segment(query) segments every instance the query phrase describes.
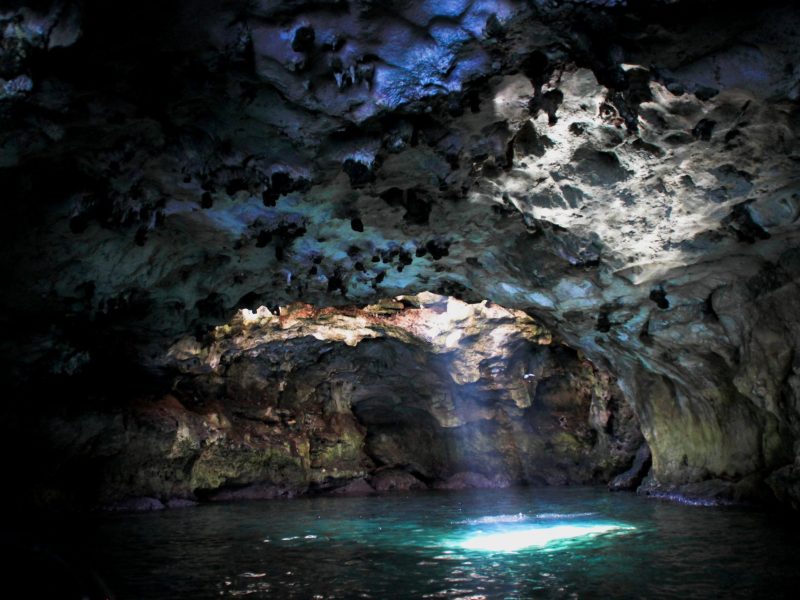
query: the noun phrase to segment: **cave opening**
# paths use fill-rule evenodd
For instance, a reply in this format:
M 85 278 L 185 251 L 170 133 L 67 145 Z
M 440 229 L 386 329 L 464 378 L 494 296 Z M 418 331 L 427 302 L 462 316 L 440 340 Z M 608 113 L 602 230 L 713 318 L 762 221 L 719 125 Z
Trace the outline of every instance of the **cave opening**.
M 515 485 L 566 485 L 611 484 L 612 489 L 635 489 L 647 473 L 647 465 L 634 459 L 648 450 L 637 417 L 610 373 L 597 367 L 524 312 L 489 302 L 470 303 L 451 297 L 425 292 L 385 299 L 371 305 L 322 308 L 300 303 L 275 308 L 239 309 L 232 319 L 199 336 L 187 335 L 172 343 L 149 376 L 139 375 L 140 383 L 119 394 L 117 380 L 133 375 L 119 366 L 102 378 L 92 369 L 83 378 L 70 378 L 72 388 L 20 424 L 21 438 L 36 439 L 42 468 L 28 478 L 34 504 L 61 503 L 66 508 L 94 502 L 115 510 L 173 505 L 201 501 L 287 497 L 324 494 L 345 495 L 390 491 L 506 488 Z M 34 393 L 52 395 L 64 384 L 63 373 L 41 383 Z
M 207 398 L 225 398 L 221 411 L 253 422 L 278 419 L 295 426 L 288 434 L 293 448 L 308 449 L 301 458 L 309 491 L 316 493 L 362 493 L 374 490 L 486 488 L 525 484 L 576 484 L 605 483 L 632 466 L 636 452 L 645 445 L 635 415 L 612 378 L 565 345 L 552 342 L 552 334 L 526 314 L 486 302 L 473 304 L 430 293 L 400 296 L 360 308 L 320 309 L 301 304 L 280 308 L 276 316 L 263 307 L 255 313 L 245 309 L 229 324 L 217 329 L 212 344 L 187 350 L 178 342 L 173 353 L 182 375 L 174 395 L 188 408 Z M 276 480 L 274 490 L 260 482 L 261 493 L 272 495 L 303 493 Z M 244 479 L 233 477 L 229 480 L 242 489 L 222 494 L 251 494 Z M 639 472 L 621 487 L 637 486 L 646 472 Z

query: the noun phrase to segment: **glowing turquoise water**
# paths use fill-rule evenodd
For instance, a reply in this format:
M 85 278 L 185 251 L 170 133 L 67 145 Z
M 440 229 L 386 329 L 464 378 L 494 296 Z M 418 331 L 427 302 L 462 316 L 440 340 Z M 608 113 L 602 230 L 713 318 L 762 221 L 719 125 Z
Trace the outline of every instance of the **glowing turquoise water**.
M 203 598 L 244 596 L 254 598 L 641 598 L 780 597 L 800 590 L 800 561 L 797 554 L 800 529 L 761 512 L 727 508 L 691 507 L 584 488 L 419 493 L 365 498 L 323 498 L 202 506 L 153 514 L 111 516 L 99 519 L 79 541 L 110 588 L 121 598 Z

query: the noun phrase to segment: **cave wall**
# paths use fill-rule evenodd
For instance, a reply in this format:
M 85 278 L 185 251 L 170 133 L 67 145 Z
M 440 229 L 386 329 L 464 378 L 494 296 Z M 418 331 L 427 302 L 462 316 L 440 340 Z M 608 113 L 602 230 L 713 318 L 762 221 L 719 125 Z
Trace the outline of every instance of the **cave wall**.
M 203 342 L 188 336 L 175 344 L 167 357 L 173 373 L 169 394 L 142 397 L 117 410 L 102 405 L 93 411 L 66 414 L 55 411 L 36 420 L 41 432 L 33 437 L 47 455 L 46 468 L 35 473 L 31 502 L 62 506 L 149 507 L 188 501 L 291 496 L 309 493 L 367 493 L 397 489 L 500 487 L 522 484 L 551 485 L 606 483 L 632 465 L 636 452 L 645 445 L 635 416 L 611 377 L 568 348 L 552 341 L 549 333 L 524 313 L 484 303 L 469 304 L 430 293 L 363 308 L 321 309 L 299 304 L 282 308 L 277 316 L 264 307 L 256 313 L 245 310 Z
M 3 415 L 11 426 L 57 398 L 37 382 L 69 380 L 111 371 L 131 380 L 163 368 L 174 344 L 188 335 L 200 339 L 243 308 L 274 307 L 298 300 L 320 306 L 361 304 L 423 290 L 525 310 L 601 368 L 612 372 L 635 411 L 653 453 L 653 470 L 642 491 L 732 499 L 778 499 L 795 507 L 800 497 L 797 290 L 800 202 L 798 183 L 798 8 L 791 2 L 650 1 L 340 2 L 122 3 L 118 15 L 100 1 L 12 2 L 1 11 L 0 184 L 8 200 L 1 233 L 3 372 L 9 391 Z M 92 407 L 96 399 L 84 398 L 71 408 Z

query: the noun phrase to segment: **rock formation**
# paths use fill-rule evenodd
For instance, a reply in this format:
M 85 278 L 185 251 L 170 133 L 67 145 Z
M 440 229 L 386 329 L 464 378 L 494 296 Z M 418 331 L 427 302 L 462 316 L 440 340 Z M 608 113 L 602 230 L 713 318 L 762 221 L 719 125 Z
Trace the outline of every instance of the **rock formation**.
M 230 323 L 217 327 L 205 344 L 190 336 L 180 340 L 167 352 L 165 368 L 174 374 L 171 392 L 160 397 L 143 397 L 125 406 L 38 419 L 41 443 L 54 456 L 82 456 L 76 467 L 49 464 L 33 482 L 36 502 L 53 498 L 67 504 L 96 503 L 130 509 L 132 499 L 150 509 L 154 500 L 264 498 L 326 492 L 345 493 L 436 488 L 493 487 L 524 483 L 545 484 L 600 483 L 628 467 L 643 441 L 637 420 L 612 379 L 566 347 L 551 343 L 550 334 L 523 312 L 423 293 L 364 307 L 316 309 L 307 305 L 284 306 L 276 316 L 264 307 L 255 313 L 244 308 Z M 75 476 L 85 479 L 87 487 L 77 494 L 69 483 Z
M 103 473 L 97 494 L 178 495 L 233 486 L 329 487 L 396 468 L 426 482 L 512 481 L 560 482 L 606 480 L 630 466 L 637 446 L 627 433 L 605 431 L 585 409 L 616 398 L 615 416 L 631 406 L 653 458 L 641 492 L 800 504 L 800 308 L 796 293 L 800 270 L 798 9 L 790 2 L 540 0 L 373 1 L 139 2 L 113 6 L 97 1 L 43 0 L 0 9 L 0 180 L 5 197 L 2 242 L 6 443 L 5 456 L 24 443 L 44 473 L 80 484 L 79 473 Z M 414 305 L 380 317 L 369 305 L 426 291 L 494 310 L 522 311 L 558 340 L 548 348 L 503 349 L 500 384 L 469 361 L 492 361 L 482 353 L 443 365 L 442 341 L 414 330 Z M 551 412 L 576 416 L 565 431 L 577 441 L 557 445 L 555 429 L 534 437 L 538 395 Z M 526 356 L 538 356 L 565 380 L 546 393 L 518 378 Z M 489 473 L 443 459 L 452 444 L 467 439 L 476 456 L 496 456 Z M 387 486 L 410 486 L 406 477 L 381 475 Z M 606 442 L 625 438 L 624 461 Z M 54 465 L 49 451 L 62 447 L 65 465 Z M 511 465 L 509 447 L 530 462 Z M 529 426 L 519 441 L 506 437 Z M 262 453 L 241 455 L 248 444 Z

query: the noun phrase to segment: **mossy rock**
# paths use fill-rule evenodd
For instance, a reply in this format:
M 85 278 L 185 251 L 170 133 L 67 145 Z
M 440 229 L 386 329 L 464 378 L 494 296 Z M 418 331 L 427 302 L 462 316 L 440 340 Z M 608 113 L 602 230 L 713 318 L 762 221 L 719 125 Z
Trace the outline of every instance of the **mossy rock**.
M 308 481 L 308 473 L 300 457 L 292 454 L 288 448 L 279 446 L 264 449 L 245 446 L 231 448 L 217 446 L 207 449 L 193 467 L 191 477 L 193 489 L 213 489 L 232 484 L 238 485 L 264 481 L 295 487 L 304 486 Z

